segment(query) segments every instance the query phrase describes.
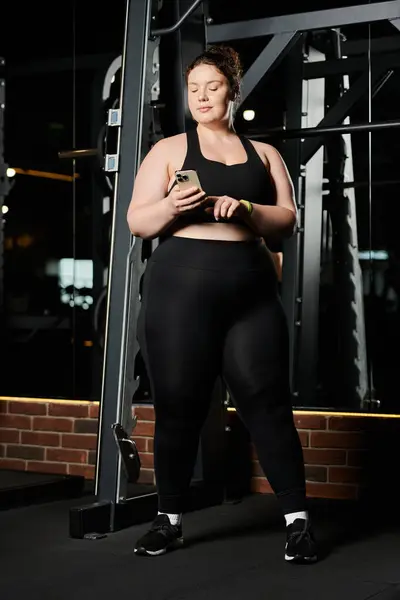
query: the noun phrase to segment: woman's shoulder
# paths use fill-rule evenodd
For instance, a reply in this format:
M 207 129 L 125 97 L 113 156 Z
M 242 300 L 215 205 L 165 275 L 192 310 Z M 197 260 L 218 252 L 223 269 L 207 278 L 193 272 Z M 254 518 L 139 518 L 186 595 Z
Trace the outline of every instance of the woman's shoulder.
M 268 168 L 270 167 L 269 150 L 269 149 L 265 147 L 270 145 L 257 141 L 259 140 L 255 140 L 248 138 L 248 140 L 252 145 L 263 163 Z
M 256 140 L 250 140 L 259 155 L 261 155 L 270 166 L 275 165 L 279 163 L 283 163 L 283 159 L 280 153 L 273 145 L 263 142 Z
M 154 151 L 159 153 L 161 159 L 167 167 L 168 172 L 170 177 L 172 177 L 176 170 L 180 169 L 184 162 L 187 150 L 187 142 L 186 133 L 179 134 L 161 139 L 157 143 L 153 148 Z
M 179 150 L 186 147 L 186 133 L 182 133 L 176 135 L 163 138 L 158 141 L 153 148 L 159 150 L 157 151 L 168 153 L 175 150 Z
M 272 156 L 278 152 L 275 147 L 270 144 L 262 142 L 255 140 L 249 139 L 249 140 L 253 145 L 258 152 L 260 153 L 264 153 L 268 158 L 268 155 Z

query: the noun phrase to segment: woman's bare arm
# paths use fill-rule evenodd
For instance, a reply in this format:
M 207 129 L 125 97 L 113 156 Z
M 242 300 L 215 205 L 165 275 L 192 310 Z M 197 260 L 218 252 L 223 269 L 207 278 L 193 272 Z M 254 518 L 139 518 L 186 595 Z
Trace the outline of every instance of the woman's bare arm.
M 127 220 L 130 231 L 134 235 L 146 239 L 151 239 L 157 237 L 174 222 L 177 217 L 171 207 L 170 203 L 165 201 L 167 194 L 169 181 L 168 166 L 168 150 L 169 144 L 168 139 L 162 139 L 154 145 L 141 164 L 136 177 L 131 201 L 128 209 Z

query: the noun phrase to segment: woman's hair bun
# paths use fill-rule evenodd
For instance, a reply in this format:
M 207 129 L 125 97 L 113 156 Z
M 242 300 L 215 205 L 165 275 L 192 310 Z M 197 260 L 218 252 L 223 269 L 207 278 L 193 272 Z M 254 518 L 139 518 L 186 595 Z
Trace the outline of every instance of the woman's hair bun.
M 228 63 L 231 68 L 236 74 L 237 78 L 241 78 L 243 69 L 240 57 L 237 51 L 233 48 L 229 46 L 218 45 L 214 45 L 207 49 L 206 54 L 210 55 L 214 55 L 219 57 Z

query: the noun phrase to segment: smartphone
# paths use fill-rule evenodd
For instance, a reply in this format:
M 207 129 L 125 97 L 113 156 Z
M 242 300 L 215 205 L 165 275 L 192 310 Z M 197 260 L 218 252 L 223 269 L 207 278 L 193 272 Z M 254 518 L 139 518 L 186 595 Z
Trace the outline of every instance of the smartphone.
M 175 175 L 175 179 L 180 191 L 186 190 L 192 187 L 196 187 L 200 190 L 202 189 L 200 181 L 197 172 L 194 170 L 179 170 L 181 171 L 176 171 Z

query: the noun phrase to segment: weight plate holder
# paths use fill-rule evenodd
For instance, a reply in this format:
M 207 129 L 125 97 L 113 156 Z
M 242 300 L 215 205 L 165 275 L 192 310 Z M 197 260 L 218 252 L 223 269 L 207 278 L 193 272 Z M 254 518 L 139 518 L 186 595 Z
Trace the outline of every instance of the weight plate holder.
M 114 438 L 120 453 L 124 470 L 129 483 L 136 483 L 140 477 L 141 465 L 140 456 L 135 442 L 129 436 L 121 424 L 115 422 L 112 427 Z M 132 432 L 135 428 L 137 423 L 137 416 L 133 417 Z

